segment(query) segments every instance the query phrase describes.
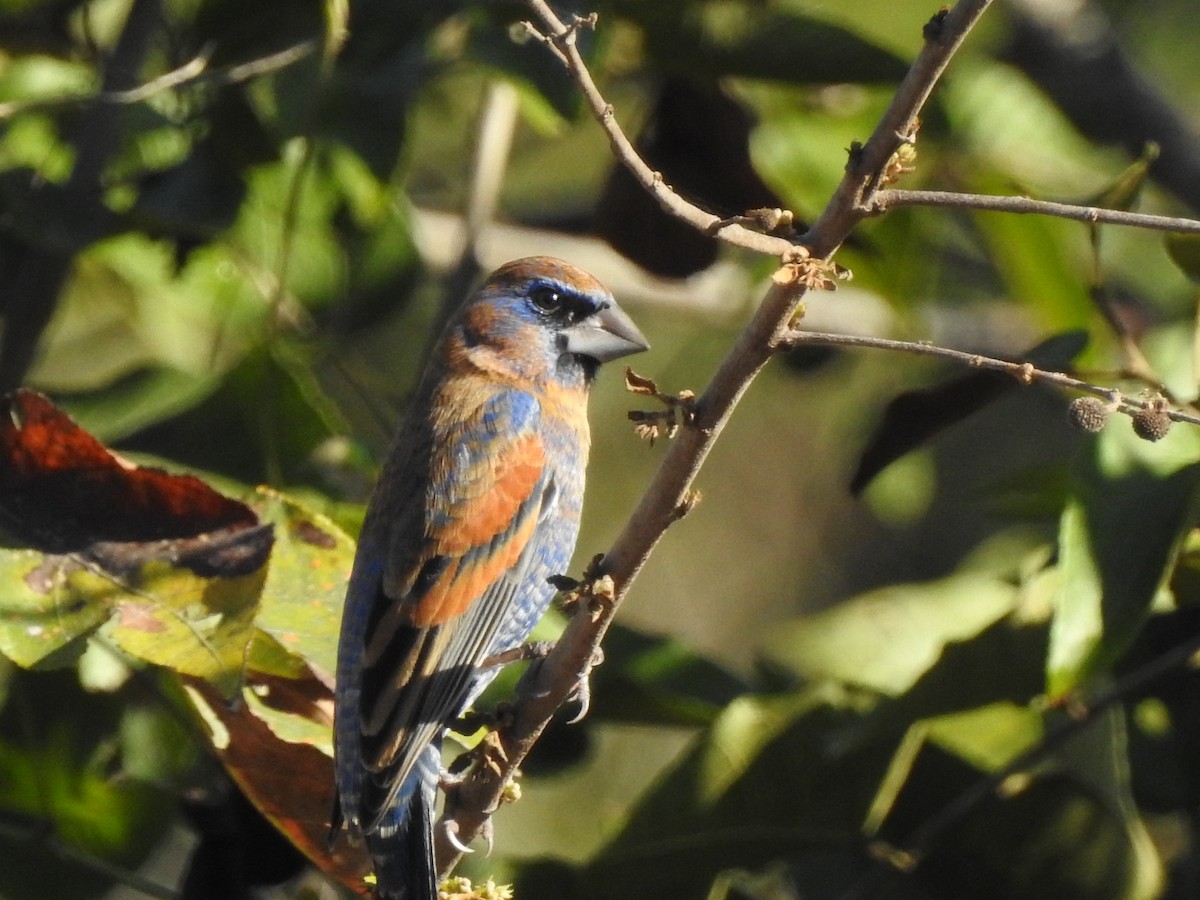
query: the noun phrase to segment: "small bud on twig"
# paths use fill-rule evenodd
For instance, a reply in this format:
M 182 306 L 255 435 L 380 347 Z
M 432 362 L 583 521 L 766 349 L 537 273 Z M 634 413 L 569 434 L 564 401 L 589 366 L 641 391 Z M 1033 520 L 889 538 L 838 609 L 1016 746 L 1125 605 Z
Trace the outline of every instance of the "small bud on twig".
M 797 285 L 807 290 L 836 290 L 837 281 L 850 281 L 853 276 L 850 270 L 831 260 L 816 259 L 806 254 L 792 254 L 772 276 L 772 281 L 782 286 Z
M 652 379 L 641 376 L 628 367 L 625 374 L 626 389 L 631 393 L 653 397 L 663 404 L 666 409 L 654 411 L 632 410 L 627 414 L 630 421 L 636 423 L 634 429 L 636 435 L 653 445 L 662 430 L 668 439 L 673 438 L 681 424 L 691 424 L 694 420 L 695 395 L 693 391 L 685 389 L 673 395 L 662 393 Z
M 727 226 L 736 224 L 761 233 L 790 238 L 796 235 L 794 214 L 790 210 L 764 207 L 748 210 L 742 214 L 720 219 L 707 226 L 707 234 L 714 235 Z
M 931 18 L 923 27 L 923 36 L 926 41 L 935 42 L 941 40 L 946 18 L 949 13 L 949 8 L 944 6 L 936 13 Z
M 886 187 L 896 183 L 904 176 L 915 171 L 917 158 L 916 140 L 920 127 L 920 120 L 916 119 L 913 123 L 907 134 L 899 135 L 903 142 L 891 156 L 879 178 L 878 187 Z
M 698 490 L 688 490 L 673 511 L 673 518 L 677 521 L 687 515 L 702 499 L 702 493 Z

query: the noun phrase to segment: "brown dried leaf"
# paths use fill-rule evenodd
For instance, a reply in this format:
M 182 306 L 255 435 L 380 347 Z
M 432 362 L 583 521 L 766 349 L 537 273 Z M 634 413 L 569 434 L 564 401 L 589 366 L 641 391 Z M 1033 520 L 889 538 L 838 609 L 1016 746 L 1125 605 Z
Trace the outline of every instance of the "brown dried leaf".
M 655 381 L 647 377 L 642 376 L 634 372 L 631 368 L 627 367 L 625 371 L 625 382 L 626 390 L 634 394 L 654 396 L 659 393 L 658 388 Z

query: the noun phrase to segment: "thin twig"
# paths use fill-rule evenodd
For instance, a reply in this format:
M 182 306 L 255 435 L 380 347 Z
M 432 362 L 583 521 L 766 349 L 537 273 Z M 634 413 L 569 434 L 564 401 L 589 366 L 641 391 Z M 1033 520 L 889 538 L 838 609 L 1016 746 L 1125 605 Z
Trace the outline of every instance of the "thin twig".
M 102 90 L 94 94 L 75 95 L 26 101 L 12 101 L 0 103 L 0 122 L 24 113 L 70 107 L 93 103 L 127 105 L 143 102 L 168 90 L 195 84 L 222 86 L 237 84 L 280 70 L 310 55 L 317 48 L 317 42 L 311 38 L 272 54 L 212 71 L 208 68 L 213 48 L 210 44 L 203 48 L 200 53 L 180 66 L 143 84 L 121 90 Z
M 871 214 L 879 214 L 896 207 L 911 206 L 970 209 L 1018 214 L 1042 215 L 1068 219 L 1093 224 L 1103 223 L 1178 233 L 1200 234 L 1200 221 L 1192 219 L 1131 212 L 1119 210 L 1039 200 L 1024 196 L 1004 196 L 925 190 L 889 189 L 878 190 L 871 196 L 867 208 Z
M 595 573 L 593 601 L 579 603 L 557 644 L 538 669 L 535 686 L 516 703 L 510 725 L 499 732 L 503 765 L 475 768 L 456 793 L 453 815 L 459 840 L 471 840 L 498 804 L 503 789 L 556 710 L 576 688 L 598 649 L 618 605 L 668 526 L 679 520 L 679 510 L 693 501 L 692 483 L 741 396 L 774 353 L 778 336 L 787 332 L 792 319 L 815 273 L 865 215 L 862 202 L 897 149 L 907 140 L 922 107 L 949 60 L 991 0 L 961 0 L 950 12 L 937 15 L 927 31 L 927 40 L 867 143 L 854 153 L 843 180 L 819 219 L 805 237 L 809 253 L 781 239 L 747 232 L 754 240 L 743 243 L 785 259 L 759 308 L 693 408 L 694 418 L 671 442 L 656 475 L 623 530 Z M 597 90 L 575 46 L 575 27 L 567 29 L 542 0 L 528 0 L 546 33 L 567 60 L 571 72 L 609 136 L 618 155 L 667 210 L 701 229 L 707 228 L 717 218 L 690 206 L 670 191 L 661 191 L 661 180 L 643 163 L 612 119 L 612 111 Z M 441 872 L 451 870 L 461 854 L 440 841 L 438 859 Z M 735 225 L 719 232 L 726 237 L 746 231 Z
M 640 156 L 616 120 L 613 108 L 598 89 L 577 47 L 577 33 L 590 19 L 577 19 L 570 25 L 564 24 L 544 0 L 527 0 L 540 23 L 540 28 L 530 23 L 525 23 L 529 33 L 547 45 L 567 68 L 597 120 L 608 136 L 614 155 L 631 173 L 640 185 L 654 197 L 666 212 L 706 234 L 722 221 L 719 217 L 686 201 L 663 180 L 662 174 L 650 168 Z M 727 243 L 778 257 L 792 249 L 794 243 L 780 237 L 755 232 L 737 224 L 730 224 L 716 231 L 716 236 Z
M 214 46 L 210 43 L 203 48 L 199 54 L 181 66 L 143 84 L 127 90 L 118 90 L 102 91 L 94 96 L 96 101 L 118 104 L 133 104 L 170 89 L 196 79 L 206 70 Z
M 1120 411 L 1131 414 L 1137 411 L 1158 406 L 1151 400 L 1124 396 L 1113 388 L 1094 384 L 1056 371 L 1041 369 L 1028 362 L 1016 362 L 943 347 L 923 342 L 914 342 L 832 333 L 812 332 L 795 329 L 784 334 L 777 342 L 778 349 L 790 349 L 802 345 L 836 346 L 893 351 L 942 359 L 972 367 L 1008 373 L 1021 383 L 1027 385 L 1042 383 L 1097 396 L 1106 400 L 1118 400 Z M 1163 412 L 1174 421 L 1200 426 L 1200 415 L 1166 407 Z
M 207 80 L 219 86 L 239 84 L 285 68 L 307 57 L 318 49 L 319 43 L 316 39 L 307 39 L 275 53 L 230 66 L 212 73 Z
M 904 145 L 911 143 L 917 130 L 920 113 L 948 63 L 966 34 L 990 4 L 990 0 L 961 0 L 951 11 L 937 14 L 926 27 L 926 43 L 921 53 L 913 63 L 868 142 L 853 149 L 845 174 L 834 195 L 803 240 L 817 256 L 827 257 L 872 207 L 873 197 L 883 189 L 880 179 L 893 155 Z M 819 240 L 826 235 L 841 235 L 836 244 L 825 248 Z

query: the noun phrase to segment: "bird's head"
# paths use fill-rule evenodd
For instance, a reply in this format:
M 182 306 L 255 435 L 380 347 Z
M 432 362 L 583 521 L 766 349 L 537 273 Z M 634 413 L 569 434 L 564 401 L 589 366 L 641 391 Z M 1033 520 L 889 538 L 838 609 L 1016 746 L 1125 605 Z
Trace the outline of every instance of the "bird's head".
M 550 377 L 565 385 L 583 385 L 591 380 L 600 364 L 649 348 L 647 342 L 629 316 L 617 304 L 607 289 L 588 273 L 565 262 L 547 257 L 531 257 L 510 262 L 493 273 L 456 319 L 465 352 L 474 349 L 504 362 L 523 376 L 539 379 Z

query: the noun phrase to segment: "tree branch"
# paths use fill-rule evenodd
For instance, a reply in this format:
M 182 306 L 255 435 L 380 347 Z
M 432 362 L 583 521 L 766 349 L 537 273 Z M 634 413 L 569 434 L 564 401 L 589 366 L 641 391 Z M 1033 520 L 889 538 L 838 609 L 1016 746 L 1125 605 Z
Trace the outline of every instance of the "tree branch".
M 1200 234 L 1200 220 L 1163 216 L 1039 200 L 1023 196 L 1004 196 L 923 190 L 884 189 L 875 192 L 868 202 L 869 213 L 880 214 L 895 207 L 912 206 L 971 209 L 1019 214 L 1045 215 L 1094 224 L 1104 223 L 1179 233 Z
M 449 810 L 458 840 L 469 840 L 477 834 L 499 802 L 503 789 L 552 716 L 585 674 L 621 600 L 664 532 L 688 507 L 693 481 L 740 398 L 775 351 L 780 338 L 791 333 L 789 325 L 809 285 L 820 284 L 825 262 L 866 214 L 865 204 L 893 154 L 906 141 L 923 106 L 953 54 L 989 5 L 991 0 L 961 0 L 951 11 L 937 14 L 926 27 L 924 45 L 869 140 L 852 154 L 846 173 L 822 215 L 804 237 L 805 248 L 733 225 L 720 230 L 725 240 L 778 256 L 784 261 L 759 308 L 695 405 L 691 422 L 671 442 L 654 479 L 613 546 L 592 574 L 597 574 L 555 648 L 538 668 L 533 688 L 518 700 L 509 725 L 498 733 L 499 751 L 493 755 L 494 766 L 476 766 L 456 792 Z M 574 44 L 580 21 L 567 28 L 542 0 L 528 0 L 550 43 L 578 83 L 620 158 L 667 210 L 702 229 L 714 225 L 716 217 L 690 206 L 666 187 L 640 159 L 614 121 L 611 108 L 599 94 Z M 460 855 L 450 842 L 439 838 L 438 855 L 442 872 L 452 869 Z
M 626 167 L 642 187 L 658 201 L 663 210 L 708 234 L 722 222 L 719 217 L 688 202 L 663 181 L 662 174 L 651 169 L 640 156 L 617 122 L 612 105 L 601 94 L 577 47 L 577 35 L 580 28 L 593 26 L 594 19 L 576 17 L 570 25 L 565 24 L 543 0 L 527 0 L 541 26 L 528 22 L 524 24 L 530 35 L 547 45 L 566 67 L 579 88 L 593 114 L 607 135 L 614 154 Z M 719 229 L 718 237 L 725 242 L 769 255 L 780 256 L 792 249 L 793 243 L 783 238 L 753 231 L 735 223 Z
M 803 345 L 832 346 L 886 350 L 942 359 L 971 367 L 1006 372 L 1025 385 L 1041 383 L 1096 396 L 1117 403 L 1115 410 L 1131 415 L 1141 410 L 1160 408 L 1154 400 L 1126 397 L 1114 388 L 1094 384 L 1059 372 L 1041 369 L 1028 362 L 1016 362 L 948 348 L 921 342 L 912 342 L 832 333 L 812 332 L 794 329 L 781 337 L 777 344 L 778 349 L 791 349 Z M 1200 426 L 1200 416 L 1182 410 L 1163 408 L 1163 412 L 1174 421 Z
M 1131 156 L 1137 157 L 1149 140 L 1160 148 L 1159 157 L 1150 170 L 1150 177 L 1194 210 L 1200 210 L 1200 139 L 1193 116 L 1181 114 L 1164 92 L 1150 82 L 1118 44 L 1111 20 L 1100 3 L 1051 4 L 1040 0 L 1011 0 L 1006 11 L 1010 28 L 999 57 L 1019 68 L 1058 106 L 1077 129 L 1090 140 L 1123 146 Z

